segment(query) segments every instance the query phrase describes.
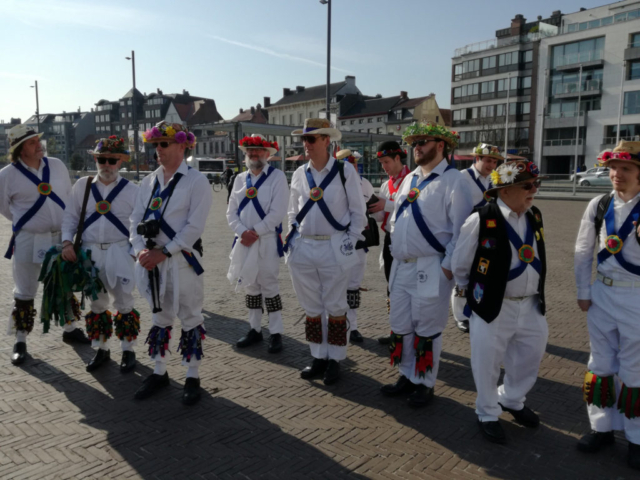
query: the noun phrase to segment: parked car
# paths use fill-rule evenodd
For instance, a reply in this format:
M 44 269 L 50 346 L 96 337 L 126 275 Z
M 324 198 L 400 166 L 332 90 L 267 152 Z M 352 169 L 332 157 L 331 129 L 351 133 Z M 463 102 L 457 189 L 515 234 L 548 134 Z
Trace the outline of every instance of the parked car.
M 587 176 L 592 175 L 605 170 L 608 172 L 608 168 L 604 167 L 595 167 L 587 170 L 583 172 L 578 172 L 577 176 L 578 182 L 584 177 Z M 570 177 L 570 179 L 573 183 L 573 173 Z
M 609 168 L 590 174 L 586 171 L 584 176 L 578 180 L 580 186 L 588 187 L 589 186 L 603 186 L 612 187 L 612 183 L 609 177 Z

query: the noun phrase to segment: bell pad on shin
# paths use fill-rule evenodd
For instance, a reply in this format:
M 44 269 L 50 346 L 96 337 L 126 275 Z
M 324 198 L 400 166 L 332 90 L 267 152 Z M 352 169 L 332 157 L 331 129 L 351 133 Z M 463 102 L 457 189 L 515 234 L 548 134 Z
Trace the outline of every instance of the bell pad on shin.
M 315 343 L 318 344 L 322 343 L 322 329 L 321 316 L 313 317 L 306 316 L 305 329 L 306 340 L 311 343 Z
M 347 332 L 348 328 L 347 323 L 347 319 L 346 315 L 338 316 L 334 316 L 336 317 L 330 315 L 328 321 L 328 344 L 336 346 L 347 346 Z
M 246 307 L 250 309 L 262 309 L 262 295 L 260 294 L 258 295 L 246 295 Z
M 361 293 L 359 289 L 355 289 L 357 290 L 347 290 L 347 302 L 350 309 L 356 309 L 360 307 L 361 295 Z
M 266 308 L 268 313 L 274 312 L 282 310 L 282 304 L 280 295 L 279 294 L 274 297 L 270 298 L 265 298 L 265 302 Z
M 23 300 L 15 299 L 15 306 L 10 317 L 13 319 L 15 329 L 18 331 L 25 331 L 29 333 L 33 330 L 35 317 L 37 312 L 34 308 L 34 300 Z

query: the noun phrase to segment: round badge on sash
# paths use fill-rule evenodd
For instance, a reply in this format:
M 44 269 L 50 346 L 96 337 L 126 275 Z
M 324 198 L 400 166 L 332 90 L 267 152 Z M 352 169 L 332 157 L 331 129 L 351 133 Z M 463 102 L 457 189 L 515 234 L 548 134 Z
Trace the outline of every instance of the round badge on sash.
M 246 190 L 246 197 L 250 199 L 252 199 L 256 197 L 258 193 L 257 189 L 255 187 L 251 187 Z
M 96 210 L 98 213 L 103 215 L 109 212 L 111 207 L 110 203 L 104 200 L 97 203 L 96 204 Z
M 161 206 L 163 202 L 162 198 L 161 197 L 157 197 L 153 199 L 149 207 L 149 209 L 153 211 L 158 210 Z
M 37 187 L 38 192 L 42 195 L 48 196 L 52 191 L 52 189 L 51 184 L 42 182 Z
M 420 195 L 420 191 L 417 187 L 413 187 L 409 192 L 407 196 L 407 200 L 409 203 L 413 203 Z
M 535 253 L 533 248 L 529 245 L 524 244 L 519 250 L 518 253 L 519 259 L 523 262 L 528 264 L 532 262 L 535 258 Z
M 323 191 L 320 187 L 316 187 L 310 190 L 310 199 L 315 202 L 319 201 L 323 196 Z
M 486 191 L 483 193 L 483 197 L 486 202 L 490 202 L 492 198 L 492 197 L 488 195 Z
M 620 252 L 623 246 L 623 242 L 618 235 L 609 235 L 605 241 L 605 249 L 610 253 L 614 255 Z

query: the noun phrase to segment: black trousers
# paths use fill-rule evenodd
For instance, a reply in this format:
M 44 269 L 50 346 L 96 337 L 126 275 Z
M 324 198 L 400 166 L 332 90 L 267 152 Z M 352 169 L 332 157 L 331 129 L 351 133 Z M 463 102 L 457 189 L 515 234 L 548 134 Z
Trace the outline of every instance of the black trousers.
M 389 280 L 390 274 L 393 258 L 390 250 L 391 240 L 390 233 L 386 232 L 385 233 L 383 248 L 383 259 L 385 276 L 388 284 Z M 387 287 L 387 293 L 389 297 L 389 290 Z

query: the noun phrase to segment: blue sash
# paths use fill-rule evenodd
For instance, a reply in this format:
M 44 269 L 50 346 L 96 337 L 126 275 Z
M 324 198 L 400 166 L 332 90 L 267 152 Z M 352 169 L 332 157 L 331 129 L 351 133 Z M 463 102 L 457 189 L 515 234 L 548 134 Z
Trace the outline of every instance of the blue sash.
M 161 192 L 161 187 L 157 178 L 155 184 L 151 202 L 144 215 L 143 220 L 147 220 L 148 217 L 152 215 L 155 219 L 160 221 L 160 228 L 172 241 L 176 234 L 176 232 L 166 222 L 160 212 L 160 207 L 166 202 L 168 197 L 172 193 L 183 174 L 177 172 L 167 187 Z M 194 270 L 197 275 L 201 275 L 204 271 L 202 267 L 195 256 L 189 252 L 182 250 L 182 254 L 187 262 Z M 160 199 L 162 203 L 155 209 L 152 208 L 156 202 L 157 199 Z
M 411 201 L 408 194 L 400 206 L 396 215 L 396 220 L 403 213 L 405 209 L 411 206 L 413 217 L 416 224 L 422 235 L 425 239 L 434 249 L 440 253 L 445 253 L 446 249 L 440 243 L 433 234 L 426 223 L 417 202 L 418 191 L 420 192 L 440 175 L 436 173 L 432 173 L 417 186 L 418 175 L 414 175 L 411 182 L 411 189 L 409 194 L 416 189 L 416 197 L 415 195 Z M 450 164 L 445 170 L 446 171 L 456 168 L 451 165 Z
M 94 182 L 91 186 L 92 193 L 96 201 L 96 210 L 85 222 L 84 226 L 85 230 L 103 215 L 127 238 L 129 238 L 129 231 L 123 224 L 111 211 L 111 205 L 118 195 L 126 186 L 129 182 L 127 179 L 123 178 L 121 180 L 109 194 L 104 201 L 95 183 Z M 108 210 L 105 212 L 100 211 L 100 202 L 106 202 L 108 205 Z
M 257 180 L 255 187 L 255 195 L 251 199 L 247 196 L 240 202 L 237 212 L 238 217 L 242 210 L 248 205 L 249 201 L 252 201 L 254 207 L 262 221 L 266 215 L 259 202 L 257 196 L 257 191 L 275 169 L 274 167 L 269 166 L 268 171 Z M 284 256 L 283 245 L 281 236 L 282 230 L 282 223 L 280 223 L 275 230 L 277 237 L 277 250 L 280 257 Z M 246 191 L 248 192 L 252 187 L 251 174 L 247 171 L 246 182 Z M 233 241 L 232 250 L 237 241 L 238 237 L 236 236 Z
M 50 179 L 50 172 L 48 159 L 43 157 L 44 166 L 41 180 L 35 175 L 18 162 L 10 164 L 16 168 L 32 182 L 38 187 L 38 191 L 40 195 L 34 204 L 12 227 L 12 235 L 8 249 L 4 257 L 8 259 L 12 258 L 13 252 L 15 245 L 15 236 L 24 226 L 27 222 L 33 218 L 43 205 L 48 197 L 57 204 L 64 210 L 65 206 L 64 202 L 53 192 L 52 187 L 49 183 Z
M 479 203 L 474 206 L 474 210 L 484 206 L 487 202 L 487 201 L 484 195 L 487 189 L 486 189 L 482 183 L 475 175 L 473 171 L 474 169 L 471 167 L 467 169 L 466 170 L 477 185 L 480 189 L 483 194 L 483 198 L 482 199 Z M 493 187 L 490 181 L 489 189 Z
M 309 198 L 298 214 L 295 220 L 296 224 L 292 225 L 290 232 L 287 234 L 283 251 L 287 253 L 289 246 L 289 241 L 312 207 L 317 204 L 326 219 L 334 229 L 341 231 L 346 231 L 349 225 L 344 226 L 337 222 L 331 213 L 322 196 L 317 199 Z M 339 172 L 339 164 L 336 160 L 333 167 L 329 173 L 320 184 L 321 195 Z M 306 176 L 310 191 L 317 187 L 308 166 L 306 172 Z
M 534 233 L 527 216 L 527 227 L 525 235 L 525 242 L 522 241 L 517 233 L 505 218 L 505 223 L 507 230 L 509 240 L 518 252 L 520 264 L 509 272 L 508 281 L 518 278 L 525 270 L 528 265 L 531 265 L 538 274 L 541 274 L 541 269 L 542 265 L 539 259 L 534 256 L 532 261 L 527 262 L 522 259 L 521 250 L 524 247 L 530 247 L 532 255 L 534 252 L 533 247 Z
M 604 218 L 606 225 L 606 231 L 608 236 L 605 244 L 606 246 L 611 237 L 616 237 L 619 242 L 613 250 L 603 249 L 598 253 L 597 257 L 598 265 L 613 255 L 614 257 L 623 268 L 634 275 L 640 275 L 640 266 L 629 263 L 624 258 L 621 251 L 624 243 L 636 227 L 632 224 L 640 218 L 640 202 L 638 202 L 625 220 L 617 234 L 615 231 L 615 222 L 614 201 L 611 201 Z

